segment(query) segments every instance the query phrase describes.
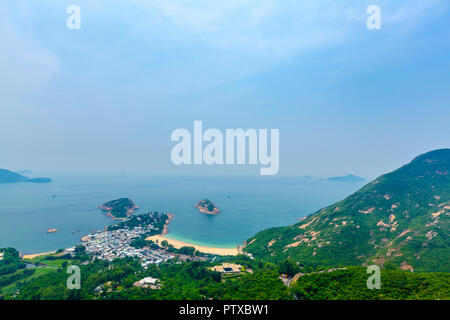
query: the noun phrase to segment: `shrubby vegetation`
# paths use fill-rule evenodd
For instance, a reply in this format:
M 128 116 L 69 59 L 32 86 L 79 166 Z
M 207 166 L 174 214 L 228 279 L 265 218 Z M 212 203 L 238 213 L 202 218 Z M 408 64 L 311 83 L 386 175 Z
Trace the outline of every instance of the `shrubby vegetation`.
M 130 199 L 126 198 L 121 198 L 119 199 L 113 200 L 106 203 L 101 206 L 100 209 L 107 212 L 114 218 L 121 218 L 119 219 L 127 218 L 129 215 L 130 210 L 133 211 L 137 208 L 134 203 Z
M 22 261 L 21 261 L 19 253 L 16 249 L 12 248 L 3 248 L 5 249 L 0 249 L 0 253 L 3 253 L 3 257 L 0 261 L 0 276 L 1 276 L 13 273 L 20 269 L 25 268 L 26 264 Z
M 22 270 L 12 273 L 6 275 L 0 276 L 0 288 L 11 284 L 19 280 L 24 279 L 34 274 L 36 270 L 32 269 L 22 269 Z
M 366 282 L 369 276 L 366 272 L 366 268 L 360 267 L 350 267 L 344 270 L 337 270 L 330 272 L 317 273 L 301 276 L 297 282 L 292 286 L 298 299 L 303 300 L 384 300 L 390 300 L 425 299 L 429 300 L 440 299 L 450 299 L 450 274 L 446 273 L 413 273 L 405 271 L 392 269 L 381 269 L 381 288 L 371 290 L 367 288 Z
M 257 263 L 248 263 L 249 259 L 244 257 L 235 260 L 231 257 L 225 260 L 236 262 L 241 260 L 254 268 L 253 273 L 247 273 L 223 282 L 221 274 L 207 269 L 212 263 L 196 261 L 187 263 L 171 262 L 158 265 L 150 265 L 145 271 L 137 260 L 129 258 L 116 260 L 110 263 L 103 261 L 96 261 L 87 265 L 80 265 L 82 290 L 70 290 L 66 288 L 67 274 L 65 268 L 59 268 L 56 272 L 35 278 L 19 285 L 18 289 L 20 293 L 16 296 L 7 296 L 7 298 L 22 299 L 173 299 L 291 299 L 293 294 L 278 278 L 278 269 L 272 264 L 263 264 L 259 268 Z M 153 277 L 161 280 L 162 289 L 154 289 L 134 287 L 133 283 L 147 276 Z
M 0 288 L 14 283 L 16 289 L 0 293 L 0 299 L 51 300 L 81 299 L 98 300 L 184 299 L 193 300 L 212 299 L 273 300 L 298 298 L 302 300 L 319 299 L 450 299 L 450 275 L 445 273 L 414 273 L 398 270 L 394 264 L 387 264 L 381 274 L 381 290 L 367 290 L 366 282 L 369 275 L 364 267 L 348 267 L 344 270 L 318 272 L 312 268 L 304 267 L 292 260 L 280 261 L 277 265 L 243 256 L 215 257 L 214 262 L 196 261 L 184 263 L 176 259 L 157 265 L 149 265 L 147 269 L 142 268 L 139 261 L 133 258 L 117 259 L 111 262 L 96 260 L 88 264 L 83 263 L 92 259 L 80 248 L 75 256 L 69 259 L 65 256 L 39 257 L 39 264 L 58 262 L 51 268 L 39 267 L 32 269 L 22 269 L 0 278 Z M 66 285 L 68 277 L 66 270 L 71 263 L 81 267 L 81 290 L 69 290 Z M 240 275 L 224 276 L 208 268 L 224 262 L 234 263 L 242 265 L 244 270 Z M 148 276 L 159 279 L 162 286 L 158 289 L 134 287 L 134 283 Z M 280 279 L 281 274 L 289 276 L 297 275 L 298 281 L 292 283 L 292 289 L 284 285 Z M 41 270 L 52 270 L 42 274 L 34 275 Z

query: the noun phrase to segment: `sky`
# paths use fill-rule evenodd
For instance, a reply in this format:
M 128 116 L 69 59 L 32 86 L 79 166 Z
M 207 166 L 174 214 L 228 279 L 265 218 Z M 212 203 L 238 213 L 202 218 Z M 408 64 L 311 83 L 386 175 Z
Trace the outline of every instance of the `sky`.
M 450 2 L 446 0 L 360 0 L 356 1 L 332 0 L 227 0 L 133 0 L 126 1 L 86 0 L 1 0 L 0 8 L 0 167 L 15 170 L 29 169 L 34 172 L 83 173 L 141 173 L 163 175 L 258 175 L 260 166 L 174 166 L 169 155 L 174 144 L 170 139 L 171 133 L 178 128 L 193 130 L 193 120 L 201 120 L 205 129 L 263 128 L 280 130 L 280 175 L 325 177 L 353 173 L 370 179 L 397 168 L 420 154 L 434 149 L 450 147 Z M 368 5 L 378 5 L 381 10 L 381 30 L 369 30 L 366 26 Z M 74 4 L 80 7 L 81 23 L 79 31 L 66 28 L 68 7 Z

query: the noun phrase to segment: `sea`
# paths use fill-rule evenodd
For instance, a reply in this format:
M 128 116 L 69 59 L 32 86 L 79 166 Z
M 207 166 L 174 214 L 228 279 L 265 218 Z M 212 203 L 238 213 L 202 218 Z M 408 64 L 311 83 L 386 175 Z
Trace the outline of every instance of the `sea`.
M 200 245 L 218 247 L 235 247 L 256 233 L 266 228 L 289 225 L 326 206 L 343 199 L 363 186 L 364 183 L 331 182 L 324 180 L 305 177 L 269 177 L 265 176 L 245 177 L 214 177 L 210 176 L 198 177 L 169 177 L 137 175 L 65 175 L 52 175 L 53 183 L 26 183 L 0 184 L 0 247 L 14 247 L 24 254 L 46 252 L 71 247 L 77 244 L 82 236 L 95 230 L 99 230 L 117 222 L 107 217 L 98 207 L 108 201 L 123 197 L 130 198 L 140 208 L 135 214 L 153 211 L 171 213 L 176 216 L 169 226 L 168 237 Z M 209 199 L 219 207 L 221 213 L 213 216 L 200 213 L 193 205 L 201 199 Z M 46 233 L 49 228 L 59 229 L 57 233 Z

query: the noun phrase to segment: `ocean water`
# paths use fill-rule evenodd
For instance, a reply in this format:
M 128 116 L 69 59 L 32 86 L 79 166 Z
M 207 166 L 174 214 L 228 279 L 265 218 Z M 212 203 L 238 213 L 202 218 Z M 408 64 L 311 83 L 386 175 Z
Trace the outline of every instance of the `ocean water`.
M 263 177 L 181 177 L 121 176 L 116 175 L 89 176 L 53 175 L 54 182 L 47 184 L 20 183 L 12 184 L 0 184 L 0 247 L 14 247 L 23 253 L 32 253 L 50 251 L 75 245 L 84 234 L 101 229 L 115 222 L 104 215 L 97 207 L 107 201 L 122 197 L 129 197 L 141 208 L 137 213 L 153 210 L 176 214 L 169 227 L 169 236 L 175 239 L 187 241 L 195 244 L 222 247 L 234 247 L 262 229 L 292 224 L 321 208 L 344 198 L 361 187 L 362 183 L 340 183 L 301 178 Z M 219 215 L 211 216 L 198 212 L 194 205 L 198 201 L 206 198 L 214 202 L 222 211 Z M 57 228 L 59 232 L 51 234 L 45 233 L 48 228 Z

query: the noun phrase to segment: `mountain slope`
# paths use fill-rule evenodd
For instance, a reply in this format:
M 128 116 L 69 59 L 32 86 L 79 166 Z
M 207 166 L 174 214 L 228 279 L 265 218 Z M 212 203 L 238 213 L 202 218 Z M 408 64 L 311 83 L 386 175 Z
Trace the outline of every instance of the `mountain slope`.
M 256 257 L 272 261 L 278 261 L 289 257 L 303 265 L 320 266 L 383 264 L 390 262 L 406 270 L 450 272 L 450 239 L 449 235 L 450 219 L 450 149 L 441 149 L 424 154 L 416 158 L 410 163 L 388 174 L 381 176 L 344 200 L 323 209 L 311 215 L 301 222 L 291 226 L 264 230 L 248 240 L 244 251 L 251 253 Z

